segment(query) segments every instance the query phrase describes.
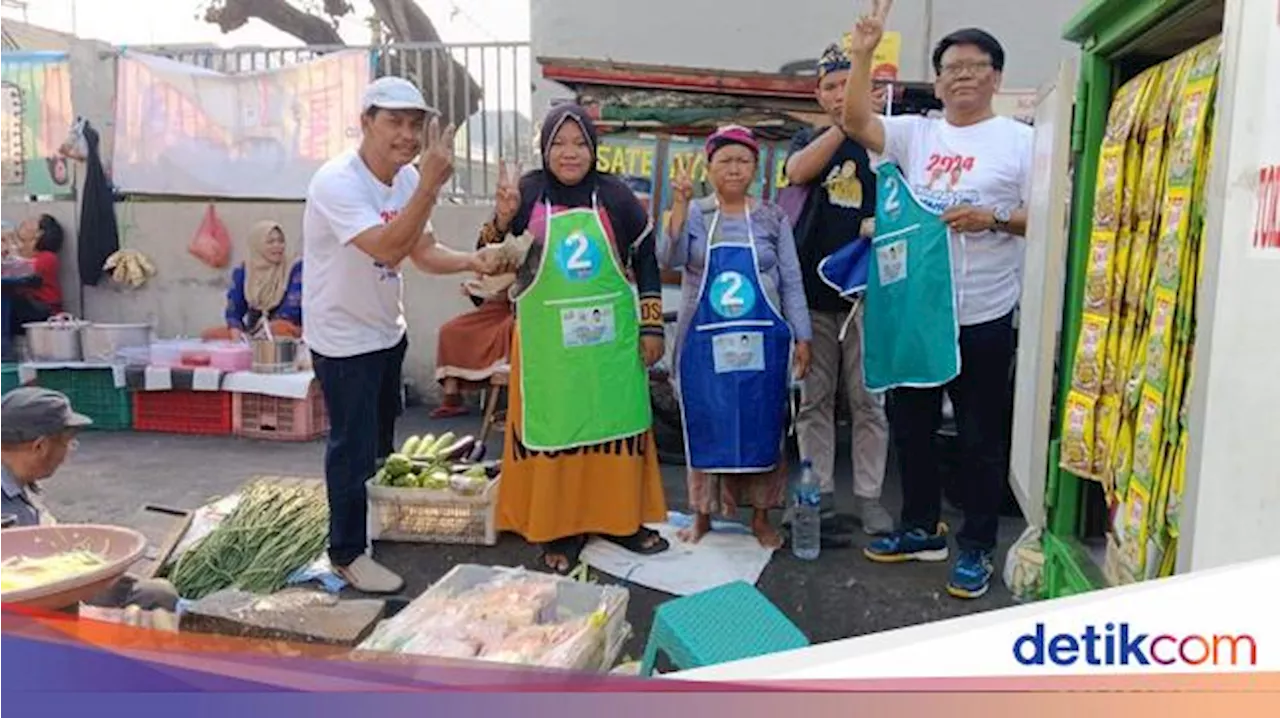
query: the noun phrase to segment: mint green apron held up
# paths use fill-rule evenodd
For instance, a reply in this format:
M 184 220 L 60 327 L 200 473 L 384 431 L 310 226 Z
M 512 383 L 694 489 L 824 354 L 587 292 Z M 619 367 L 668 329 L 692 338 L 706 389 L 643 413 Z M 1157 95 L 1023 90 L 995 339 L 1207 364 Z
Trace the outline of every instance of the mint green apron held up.
M 918 201 L 896 165 L 884 164 L 877 171 L 876 235 L 872 242 L 872 253 L 865 296 L 863 350 L 865 384 L 869 391 L 876 392 L 898 387 L 929 387 L 945 385 L 960 373 L 959 332 L 949 230 L 943 221 Z
M 522 443 L 531 450 L 554 451 L 598 444 L 643 433 L 650 428 L 652 419 L 647 374 L 639 350 L 639 297 L 624 273 L 612 243 L 600 219 L 593 196 L 593 207 L 553 211 L 548 203 L 545 241 L 534 280 L 515 300 L 520 343 L 522 414 Z

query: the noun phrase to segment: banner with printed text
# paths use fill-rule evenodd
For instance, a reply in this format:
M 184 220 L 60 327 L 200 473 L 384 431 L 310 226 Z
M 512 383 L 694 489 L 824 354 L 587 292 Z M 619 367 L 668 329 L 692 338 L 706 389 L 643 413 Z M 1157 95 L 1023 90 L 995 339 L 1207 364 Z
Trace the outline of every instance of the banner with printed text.
M 650 135 L 606 135 L 602 140 L 597 152 L 597 170 L 615 175 L 623 181 L 634 191 L 646 210 L 650 209 L 655 190 L 654 183 L 654 173 L 658 151 L 658 139 Z
M 75 118 L 71 100 L 70 63 L 65 53 L 43 52 L 4 52 L 2 59 L 3 116 L 2 158 L 3 192 L 5 197 L 70 197 L 74 191 L 71 164 L 59 151 Z
M 113 179 L 120 191 L 127 193 L 265 199 L 303 199 L 311 177 L 324 162 L 359 143 L 362 92 L 372 78 L 368 52 L 356 50 L 330 54 L 316 60 L 266 72 L 228 75 L 164 58 L 128 52 L 122 54 L 118 62 Z

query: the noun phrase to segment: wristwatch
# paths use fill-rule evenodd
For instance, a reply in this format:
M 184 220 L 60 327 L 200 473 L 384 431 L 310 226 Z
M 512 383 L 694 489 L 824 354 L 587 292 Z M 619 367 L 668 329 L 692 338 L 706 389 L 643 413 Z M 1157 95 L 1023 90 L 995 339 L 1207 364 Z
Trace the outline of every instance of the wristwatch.
M 993 230 L 998 231 L 1006 231 L 1011 218 L 1011 212 L 1005 208 L 993 208 L 992 213 L 994 221 Z

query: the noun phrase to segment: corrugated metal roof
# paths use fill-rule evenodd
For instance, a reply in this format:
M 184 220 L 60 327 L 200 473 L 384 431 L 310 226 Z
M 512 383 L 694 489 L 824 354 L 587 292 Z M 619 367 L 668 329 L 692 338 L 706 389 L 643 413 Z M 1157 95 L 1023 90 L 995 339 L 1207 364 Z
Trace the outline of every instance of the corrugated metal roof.
M 3 37 L 3 49 L 14 51 L 54 51 L 67 52 L 79 38 L 70 34 L 14 20 L 6 20 L 0 33 Z

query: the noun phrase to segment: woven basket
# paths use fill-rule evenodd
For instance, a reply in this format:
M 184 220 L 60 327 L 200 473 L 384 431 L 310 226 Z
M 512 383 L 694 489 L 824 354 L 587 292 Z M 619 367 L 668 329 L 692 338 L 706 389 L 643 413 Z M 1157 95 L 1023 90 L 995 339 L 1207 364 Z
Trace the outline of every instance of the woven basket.
M 374 540 L 479 545 L 493 546 L 496 542 L 495 512 L 500 476 L 488 483 L 481 493 L 469 496 L 458 494 L 451 490 L 396 487 L 375 484 L 374 479 L 366 481 L 368 500 L 368 535 Z

